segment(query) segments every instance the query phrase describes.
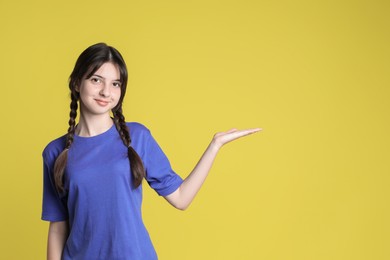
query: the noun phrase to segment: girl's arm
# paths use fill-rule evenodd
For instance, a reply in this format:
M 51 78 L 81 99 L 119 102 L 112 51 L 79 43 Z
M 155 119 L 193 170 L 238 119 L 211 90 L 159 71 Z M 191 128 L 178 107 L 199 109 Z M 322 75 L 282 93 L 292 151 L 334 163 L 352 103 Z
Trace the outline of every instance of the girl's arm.
M 194 198 L 204 182 L 212 166 L 218 152 L 223 145 L 244 136 L 255 133 L 261 130 L 260 128 L 251 129 L 243 130 L 232 129 L 226 132 L 217 133 L 211 142 L 195 167 L 182 184 L 177 190 L 170 194 L 165 197 L 167 201 L 175 207 L 179 209 L 184 210 L 188 207 Z
M 57 222 L 50 222 L 48 234 L 47 255 L 47 260 L 61 260 L 61 258 L 63 250 L 66 240 L 68 236 L 68 225 L 67 221 L 61 221 Z

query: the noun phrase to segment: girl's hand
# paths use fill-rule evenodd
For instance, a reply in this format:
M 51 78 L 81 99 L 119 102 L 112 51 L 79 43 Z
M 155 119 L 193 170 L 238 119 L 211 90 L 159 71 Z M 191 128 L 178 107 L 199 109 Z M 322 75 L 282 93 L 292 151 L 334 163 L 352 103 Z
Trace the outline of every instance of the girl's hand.
M 214 146 L 218 149 L 222 147 L 225 144 L 242 137 L 255 133 L 262 130 L 261 128 L 255 128 L 251 129 L 239 130 L 234 128 L 230 130 L 225 132 L 220 132 L 214 135 L 212 142 L 211 142 L 213 146 Z

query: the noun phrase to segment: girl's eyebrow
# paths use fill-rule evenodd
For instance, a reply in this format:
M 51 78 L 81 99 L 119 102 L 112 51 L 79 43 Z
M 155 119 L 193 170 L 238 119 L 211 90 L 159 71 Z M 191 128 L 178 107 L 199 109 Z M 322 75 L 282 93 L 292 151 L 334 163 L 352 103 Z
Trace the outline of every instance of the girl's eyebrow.
M 91 77 L 95 76 L 96 77 L 103 79 L 105 79 L 105 78 L 97 74 L 93 74 Z M 121 82 L 121 80 L 119 79 L 114 80 L 112 81 L 116 81 Z

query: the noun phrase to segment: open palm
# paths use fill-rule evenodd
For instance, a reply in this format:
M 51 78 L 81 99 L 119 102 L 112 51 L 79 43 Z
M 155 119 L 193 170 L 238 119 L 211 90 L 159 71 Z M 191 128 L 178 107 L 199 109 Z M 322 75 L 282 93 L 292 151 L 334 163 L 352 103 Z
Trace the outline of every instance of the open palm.
M 261 128 L 257 128 L 240 130 L 234 128 L 224 132 L 220 132 L 214 135 L 213 139 L 213 143 L 215 143 L 218 147 L 222 147 L 225 144 L 242 137 L 255 133 L 262 130 Z

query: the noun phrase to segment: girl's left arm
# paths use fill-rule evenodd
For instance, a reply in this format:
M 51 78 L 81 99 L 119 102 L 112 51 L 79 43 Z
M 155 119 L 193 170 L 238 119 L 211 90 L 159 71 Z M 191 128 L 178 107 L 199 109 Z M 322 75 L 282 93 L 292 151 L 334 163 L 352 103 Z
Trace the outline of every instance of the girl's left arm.
M 228 131 L 215 134 L 211 142 L 195 167 L 192 171 L 177 190 L 170 194 L 164 197 L 166 200 L 175 207 L 181 210 L 185 210 L 189 206 L 200 189 L 206 178 L 219 151 L 223 145 L 239 138 L 245 136 L 255 133 L 261 130 L 260 128 L 255 128 L 251 129 L 242 130 L 232 129 Z

